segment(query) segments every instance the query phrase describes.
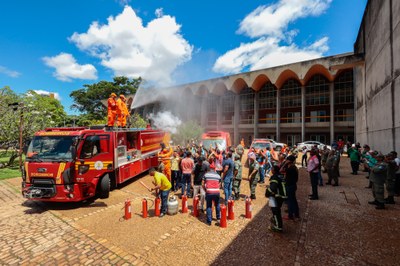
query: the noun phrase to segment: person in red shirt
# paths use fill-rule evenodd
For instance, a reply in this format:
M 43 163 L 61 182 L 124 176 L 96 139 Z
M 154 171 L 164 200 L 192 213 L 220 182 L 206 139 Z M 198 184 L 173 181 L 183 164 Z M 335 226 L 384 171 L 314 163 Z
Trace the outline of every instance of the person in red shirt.
M 192 158 L 191 157 L 191 153 L 188 151 L 187 150 L 185 158 L 181 161 L 182 177 L 182 195 L 186 195 L 188 196 L 190 195 L 191 183 L 191 176 L 194 169 L 194 162 Z
M 203 181 L 203 185 L 204 189 L 206 192 L 206 202 L 207 224 L 211 226 L 212 218 L 212 202 L 214 202 L 214 204 L 216 211 L 216 217 L 218 221 L 220 218 L 220 203 L 219 205 L 220 197 L 220 190 L 221 178 L 219 174 L 215 171 L 215 164 L 211 161 L 210 165 L 210 169 L 204 176 Z

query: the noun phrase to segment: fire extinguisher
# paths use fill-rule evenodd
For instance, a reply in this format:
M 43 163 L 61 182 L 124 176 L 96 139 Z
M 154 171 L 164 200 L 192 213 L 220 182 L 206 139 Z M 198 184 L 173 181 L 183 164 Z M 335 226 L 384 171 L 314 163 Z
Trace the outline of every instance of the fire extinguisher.
M 131 219 L 131 203 L 130 199 L 126 199 L 125 204 L 125 213 L 124 217 L 126 221 L 127 220 Z
M 231 198 L 229 201 L 228 199 L 228 220 L 234 220 L 234 202 Z
M 252 218 L 252 208 L 251 204 L 252 206 L 251 199 L 248 197 L 246 197 L 245 206 L 245 218 L 250 219 Z
M 199 200 L 198 196 L 195 196 L 193 199 L 193 215 L 194 217 L 198 217 L 199 216 L 199 212 L 198 208 Z
M 227 226 L 227 218 L 226 214 L 227 210 L 226 206 L 223 204 L 221 204 L 220 207 L 220 227 L 222 228 L 226 228 Z
M 187 197 L 188 196 L 184 195 L 182 197 L 182 213 L 187 213 L 188 211 L 187 201 Z
M 161 201 L 159 197 L 156 197 L 155 202 L 155 216 L 160 216 L 161 208 Z
M 147 218 L 148 212 L 148 204 L 147 199 L 144 198 L 142 201 L 142 216 L 143 218 Z

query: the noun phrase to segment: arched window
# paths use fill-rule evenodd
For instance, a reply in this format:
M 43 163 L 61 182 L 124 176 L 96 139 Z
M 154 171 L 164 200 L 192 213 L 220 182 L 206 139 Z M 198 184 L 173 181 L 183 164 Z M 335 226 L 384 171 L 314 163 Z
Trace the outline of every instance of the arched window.
M 254 122 L 254 95 L 255 97 L 254 91 L 250 88 L 246 88 L 241 91 L 240 96 L 240 123 L 243 124 L 253 124 Z
M 276 104 L 277 90 L 275 86 L 270 82 L 268 82 L 263 86 L 259 92 L 259 108 L 262 109 L 274 109 L 276 108 Z
M 325 105 L 329 105 L 329 84 L 327 79 L 323 76 L 319 74 L 315 75 L 311 78 L 306 86 L 306 105 L 309 106 Z
M 210 126 L 216 126 L 217 124 L 217 112 L 218 96 L 213 94 L 209 94 L 207 97 L 207 125 Z
M 281 123 L 301 123 L 301 84 L 295 79 L 288 79 L 283 85 L 281 89 L 281 111 L 280 109 L 281 117 Z
M 354 99 L 353 70 L 348 70 L 341 73 L 335 80 L 334 84 L 335 104 L 335 121 L 354 121 Z
M 222 97 L 222 124 L 227 125 L 231 125 L 233 122 L 234 113 L 235 93 L 231 92 L 233 91 L 227 91 Z
M 351 105 L 354 101 L 353 82 L 353 72 L 354 71 L 350 70 L 342 73 L 340 75 L 335 81 L 334 84 L 335 104 L 342 104 L 351 103 Z
M 301 84 L 295 79 L 288 79 L 284 84 L 281 89 L 281 108 L 301 107 Z
M 277 94 L 277 90 L 275 86 L 270 82 L 268 82 L 262 87 L 258 93 L 259 93 L 259 123 L 274 124 L 276 123 L 276 114 Z

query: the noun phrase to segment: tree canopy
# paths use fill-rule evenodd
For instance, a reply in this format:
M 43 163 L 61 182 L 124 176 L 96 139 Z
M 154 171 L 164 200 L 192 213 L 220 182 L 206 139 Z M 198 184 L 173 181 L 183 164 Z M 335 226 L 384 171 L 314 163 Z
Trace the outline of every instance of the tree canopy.
M 36 131 L 49 127 L 63 126 L 66 118 L 66 114 L 63 107 L 60 102 L 56 99 L 38 94 L 33 91 L 29 91 L 24 94 L 18 95 L 9 87 L 7 86 L 0 89 L 0 114 L 2 121 L 0 124 L 0 146 L 5 149 L 10 149 L 16 152 L 19 147 L 19 138 L 20 120 L 22 116 L 23 125 L 22 129 L 23 143 L 24 144 L 31 138 Z
M 123 77 L 114 77 L 112 82 L 106 81 L 102 81 L 89 85 L 85 84 L 83 88 L 74 91 L 69 95 L 74 99 L 74 103 L 71 107 L 76 110 L 84 114 L 86 120 L 98 120 L 102 121 L 105 119 L 107 111 L 107 107 L 101 102 L 108 98 L 111 93 L 122 94 L 127 95 L 136 93 L 137 90 L 142 82 L 141 78 L 134 79 L 130 79 L 122 76 Z
M 187 144 L 191 140 L 199 140 L 204 130 L 201 126 L 199 126 L 198 122 L 194 121 L 188 121 L 186 122 L 181 124 L 178 128 L 176 133 L 172 134 L 172 138 L 175 144 L 183 145 L 183 146 Z

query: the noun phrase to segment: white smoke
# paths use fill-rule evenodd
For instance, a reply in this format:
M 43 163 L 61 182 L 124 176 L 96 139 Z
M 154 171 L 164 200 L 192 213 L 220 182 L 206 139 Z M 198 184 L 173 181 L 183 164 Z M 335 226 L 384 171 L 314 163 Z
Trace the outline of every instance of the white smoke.
M 160 112 L 156 114 L 150 114 L 149 117 L 152 121 L 153 122 L 152 124 L 155 128 L 170 132 L 170 133 L 175 134 L 177 131 L 178 126 L 182 124 L 182 122 L 179 118 L 175 116 L 169 111 L 163 111 L 165 112 Z

